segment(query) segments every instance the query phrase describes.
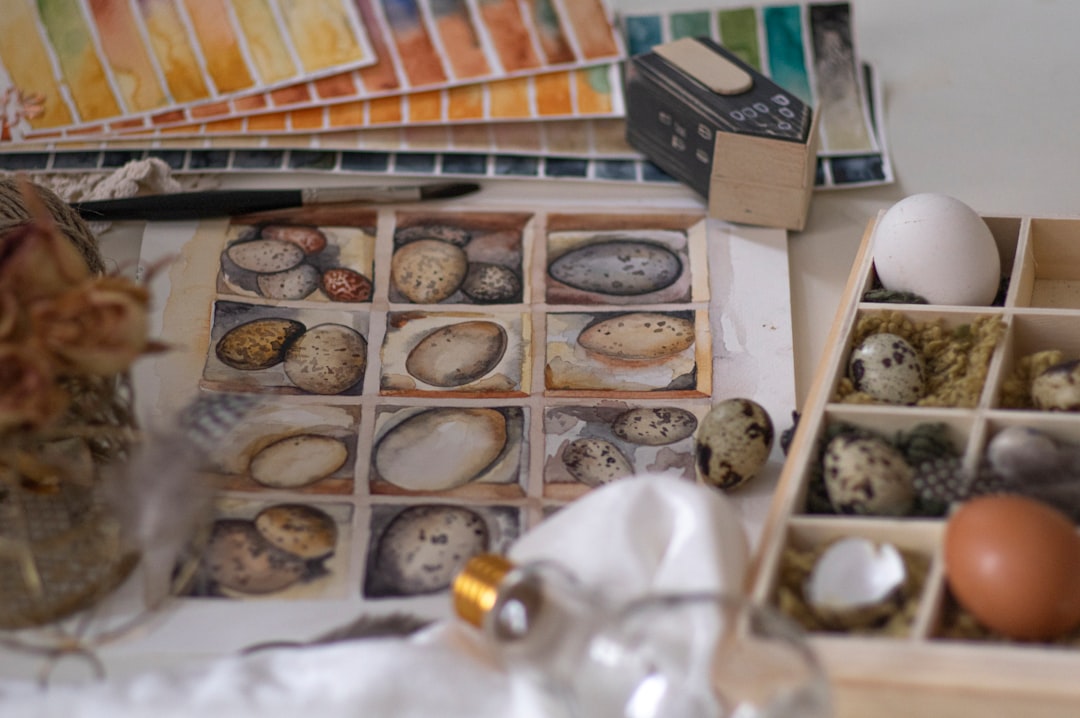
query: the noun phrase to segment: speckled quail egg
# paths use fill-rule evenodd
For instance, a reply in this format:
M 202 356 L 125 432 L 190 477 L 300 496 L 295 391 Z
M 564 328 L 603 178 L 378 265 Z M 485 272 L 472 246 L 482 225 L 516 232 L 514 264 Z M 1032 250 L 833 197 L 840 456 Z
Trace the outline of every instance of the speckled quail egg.
M 773 424 L 766 410 L 759 404 L 749 399 L 733 398 L 721 402 L 712 407 L 700 423 L 695 440 L 695 452 L 698 469 L 705 482 L 724 490 L 735 489 L 756 476 L 766 464 L 771 450 L 775 434 Z
M 899 451 L 885 440 L 875 437 L 861 437 L 850 434 L 842 434 L 829 441 L 823 461 L 824 481 L 829 499 L 836 513 L 849 514 L 900 516 L 908 514 L 914 505 L 915 495 L 913 484 L 914 471 Z
M 279 549 L 304 559 L 316 559 L 326 557 L 335 550 L 337 538 L 337 527 L 333 519 L 322 510 L 312 506 L 301 504 L 278 504 L 263 509 L 254 519 L 254 526 L 264 538 Z
M 904 338 L 890 333 L 871 334 L 859 344 L 852 353 L 848 366 L 848 373 L 856 389 L 867 394 L 880 401 L 892 404 L 914 404 L 922 395 L 925 388 L 925 364 L 919 352 Z
M 1080 360 L 1071 360 L 1049 367 L 1034 379 L 1031 390 L 1031 397 L 1036 408 L 1046 411 L 1080 411 Z

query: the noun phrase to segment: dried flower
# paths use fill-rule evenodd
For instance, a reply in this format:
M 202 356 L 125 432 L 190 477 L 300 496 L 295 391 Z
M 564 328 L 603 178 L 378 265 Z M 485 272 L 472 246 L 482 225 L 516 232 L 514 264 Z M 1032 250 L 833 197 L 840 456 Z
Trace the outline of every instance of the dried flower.
M 63 234 L 31 184 L 24 182 L 21 195 L 32 220 L 0 234 L 0 432 L 39 428 L 63 414 L 71 402 L 66 389 L 72 380 L 115 376 L 127 371 L 138 356 L 160 348 L 147 338 L 149 294 L 143 286 L 120 276 L 94 276 L 76 245 Z
M 67 370 L 93 376 L 110 376 L 126 370 L 136 358 L 147 350 L 147 312 L 148 294 L 144 288 L 118 277 L 101 277 L 48 299 L 35 302 L 30 311 L 33 337 Z
M 0 343 L 0 386 L 3 390 L 0 394 L 0 431 L 44 425 L 61 413 L 67 404 L 68 397 L 59 385 L 50 364 L 41 361 L 40 355 L 31 348 Z

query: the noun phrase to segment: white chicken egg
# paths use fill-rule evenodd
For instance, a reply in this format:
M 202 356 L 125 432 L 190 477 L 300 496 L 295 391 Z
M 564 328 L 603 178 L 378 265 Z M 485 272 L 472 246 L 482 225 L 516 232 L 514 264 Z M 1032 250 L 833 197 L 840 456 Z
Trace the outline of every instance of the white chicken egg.
M 989 306 L 996 296 L 1001 276 L 1001 261 L 994 238 L 988 226 L 976 212 L 963 202 L 943 194 L 922 193 L 909 196 L 896 203 L 881 216 L 874 230 L 873 249 L 875 269 L 883 287 L 888 290 L 910 292 L 922 297 L 932 304 L 976 306 Z

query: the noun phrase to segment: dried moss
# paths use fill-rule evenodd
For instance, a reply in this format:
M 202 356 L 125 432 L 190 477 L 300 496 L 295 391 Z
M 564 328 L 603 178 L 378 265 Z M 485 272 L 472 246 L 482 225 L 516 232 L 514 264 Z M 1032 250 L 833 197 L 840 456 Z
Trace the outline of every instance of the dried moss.
M 971 323 L 949 329 L 942 318 L 933 321 L 915 322 L 898 312 L 885 310 L 866 314 L 859 319 L 855 327 L 852 347 L 857 346 L 870 335 L 880 333 L 893 333 L 907 340 L 923 357 L 927 371 L 926 392 L 914 405 L 925 407 L 954 407 L 971 408 L 976 405 L 987 376 L 991 357 L 1004 332 L 1005 325 L 997 315 L 981 315 Z M 856 404 L 881 403 L 867 394 L 856 391 L 850 377 L 844 376 L 839 382 L 833 401 Z
M 786 547 L 783 553 L 777 590 L 774 598 L 779 609 L 809 631 L 838 633 L 838 631 L 823 624 L 804 598 L 803 588 L 810 573 L 817 560 L 833 542 L 827 542 L 808 550 Z M 907 569 L 907 579 L 902 600 L 897 611 L 889 615 L 882 624 L 852 629 L 846 633 L 862 635 L 878 635 L 903 638 L 911 633 L 930 563 L 929 558 L 921 554 L 897 547 Z

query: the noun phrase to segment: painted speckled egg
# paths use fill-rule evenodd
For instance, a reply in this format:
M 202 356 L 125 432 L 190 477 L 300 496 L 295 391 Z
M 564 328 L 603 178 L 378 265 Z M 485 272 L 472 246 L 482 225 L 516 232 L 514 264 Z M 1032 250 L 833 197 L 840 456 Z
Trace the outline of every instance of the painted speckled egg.
M 246 322 L 230 329 L 219 339 L 215 346 L 215 354 L 220 361 L 232 368 L 247 371 L 261 370 L 274 366 L 282 361 L 288 348 L 305 330 L 305 325 L 298 321 L 281 318 L 264 318 Z
M 248 469 L 250 477 L 260 484 L 271 488 L 290 489 L 309 485 L 329 476 L 344 466 L 350 452 L 344 441 L 334 437 L 308 433 L 301 433 L 280 438 L 257 451 L 251 458 Z
M 595 487 L 634 474 L 633 468 L 629 461 L 613 443 L 600 438 L 579 438 L 569 443 L 563 451 L 562 459 L 567 471 L 575 478 L 586 485 Z
M 368 595 L 415 595 L 446 589 L 470 557 L 490 549 L 491 533 L 486 520 L 478 513 L 465 507 L 445 505 L 420 505 L 406 508 L 393 518 L 379 537 L 366 585 Z
M 703 479 L 709 484 L 724 490 L 732 490 L 747 482 L 760 472 L 767 462 L 773 443 L 775 434 L 773 424 L 766 410 L 759 403 L 743 398 L 734 398 L 722 401 L 711 408 L 698 427 L 695 443 L 695 452 L 698 469 Z
M 464 250 L 454 244 L 434 239 L 419 239 L 403 246 L 394 252 L 391 261 L 391 279 L 395 287 L 405 298 L 414 303 L 438 303 L 450 297 L 459 287 L 467 274 L 468 260 Z
M 642 407 L 624 411 L 612 423 L 612 431 L 619 438 L 636 444 L 654 446 L 671 444 L 691 436 L 697 427 L 698 422 L 693 413 L 678 407 Z
M 836 513 L 891 516 L 907 515 L 913 507 L 915 496 L 913 485 L 914 471 L 897 449 L 882 439 L 874 437 L 860 437 L 849 434 L 842 434 L 829 441 L 823 460 L 824 483 L 830 501 Z
M 443 241 L 463 248 L 472 240 L 472 233 L 468 230 L 459 226 L 432 223 L 416 225 L 395 230 L 394 240 L 400 246 L 415 241 L 425 239 Z
M 273 299 L 292 300 L 304 299 L 314 292 L 320 282 L 320 275 L 318 269 L 311 265 L 303 263 L 292 268 L 279 272 L 258 275 L 256 279 L 258 291 L 262 296 Z
M 480 379 L 498 366 L 506 351 L 508 339 L 506 331 L 497 323 L 484 320 L 474 320 L 452 324 L 438 328 L 425 335 L 409 353 L 404 364 L 410 376 L 437 387 L 458 387 Z
M 1046 411 L 1080 411 L 1080 360 L 1071 360 L 1049 367 L 1034 379 L 1031 390 L 1031 397 L 1036 408 Z
M 672 251 L 662 245 L 630 239 L 621 239 L 590 244 L 570 251 L 552 261 L 547 271 L 553 278 L 573 288 L 615 296 L 633 296 L 657 291 L 673 284 L 682 273 L 682 262 Z
M 326 395 L 340 393 L 349 389 L 362 380 L 366 367 L 367 340 L 353 328 L 339 324 L 329 323 L 316 326 L 306 331 L 290 345 L 285 355 L 284 368 L 286 375 L 295 386 L 307 392 Z
M 373 288 L 371 280 L 363 274 L 347 268 L 331 268 L 324 272 L 321 279 L 321 285 L 324 292 L 330 300 L 340 302 L 365 302 L 371 299 Z
M 257 530 L 253 522 L 240 519 L 223 519 L 215 522 L 203 557 L 203 570 L 208 578 L 226 589 L 249 594 L 264 594 L 278 591 L 300 580 L 306 573 L 306 561 L 300 557 L 274 546 Z
M 326 235 L 316 227 L 303 225 L 265 225 L 260 232 L 260 237 L 264 239 L 270 239 L 288 242 L 301 248 L 305 255 L 311 255 L 322 251 L 327 245 Z
M 228 259 L 238 267 L 245 270 L 258 273 L 269 273 L 280 272 L 300 264 L 304 258 L 304 252 L 299 246 L 287 241 L 276 239 L 257 239 L 234 244 L 225 251 Z
M 465 484 L 476 478 L 499 457 L 507 442 L 507 426 L 504 414 L 490 408 L 438 407 L 420 412 L 393 426 L 378 440 L 373 453 L 373 463 L 382 479 L 409 491 L 445 491 Z
M 510 268 L 499 264 L 480 262 L 472 262 L 469 267 L 461 287 L 462 291 L 475 302 L 482 304 L 515 302 L 520 301 L 522 286 L 521 281 L 517 274 Z
M 264 509 L 255 517 L 254 524 L 259 533 L 272 544 L 278 548 L 305 559 L 317 559 L 326 557 L 335 550 L 338 530 L 333 518 L 319 508 L 302 504 L 278 504 Z
M 587 350 L 609 357 L 626 360 L 659 359 L 675 355 L 691 347 L 695 339 L 694 323 L 689 319 L 674 315 L 656 312 L 632 312 L 601 319 L 587 326 L 578 337 L 578 343 Z
M 919 352 L 904 338 L 890 333 L 877 333 L 866 337 L 853 351 L 848 364 L 848 373 L 856 389 L 867 394 L 880 401 L 892 404 L 910 405 L 916 402 L 922 395 L 925 389 L 925 364 Z

